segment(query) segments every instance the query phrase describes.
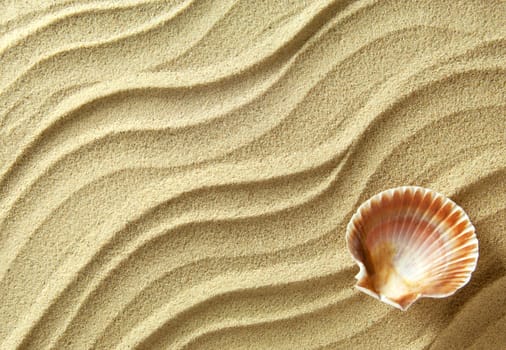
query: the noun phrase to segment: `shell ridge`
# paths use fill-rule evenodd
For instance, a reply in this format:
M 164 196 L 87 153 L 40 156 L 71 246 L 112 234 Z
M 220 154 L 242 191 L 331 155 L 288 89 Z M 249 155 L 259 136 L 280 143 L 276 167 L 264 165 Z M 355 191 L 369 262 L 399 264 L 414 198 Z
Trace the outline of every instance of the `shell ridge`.
M 470 236 L 475 235 L 475 229 L 473 225 L 472 224 L 468 224 L 465 229 L 462 230 L 462 231 L 455 235 L 451 237 L 451 239 L 445 242 L 444 245 L 450 245 L 454 243 L 460 239 L 462 237 L 469 234 L 472 235 Z M 430 253 L 427 258 L 431 258 L 434 253 L 435 252 Z M 449 231 L 455 228 L 456 225 L 453 226 L 447 229 L 449 230 Z M 462 220 L 466 220 L 470 223 L 469 219 L 464 219 Z M 463 221 L 459 223 L 459 224 L 463 222 Z M 472 238 L 469 239 L 472 240 Z M 430 247 L 427 248 L 430 249 Z
M 439 257 L 438 259 L 440 263 L 438 265 L 436 261 L 434 265 L 432 265 L 431 271 L 438 271 L 439 268 L 443 268 L 448 266 L 449 265 L 446 261 L 442 262 L 441 261 Z M 456 262 L 463 261 L 475 256 L 471 255 L 475 252 L 468 252 L 464 257 L 458 258 L 457 258 L 454 260 L 452 260 Z M 450 255 L 454 255 L 452 254 L 447 254 L 446 258 L 447 257 Z M 457 250 L 461 250 L 460 248 Z M 471 256 L 471 257 L 469 256 L 470 254 Z
M 359 264 L 360 270 L 355 277 L 358 280 L 367 274 L 367 267 L 365 263 L 360 260 L 360 257 L 355 255 L 357 253 L 355 247 L 349 245 L 352 238 L 354 238 L 361 242 L 364 240 L 361 233 L 363 230 L 361 227 L 360 220 L 362 218 L 361 214 L 357 212 L 353 215 L 351 220 L 348 226 L 347 235 L 346 233 L 347 239 L 348 247 L 352 254 L 353 259 Z M 362 251 L 362 258 L 367 261 L 367 253 L 363 243 L 361 243 Z
M 413 229 L 413 232 L 417 232 L 420 227 L 420 226 L 424 220 L 422 220 L 430 210 L 436 201 L 435 202 L 434 197 L 429 191 L 425 191 L 424 196 L 422 200 L 426 198 L 427 196 L 432 198 L 431 202 L 430 203 L 426 209 L 420 215 L 421 220 L 420 218 L 418 225 Z M 412 246 L 416 244 L 421 244 L 420 242 L 421 238 L 415 237 L 414 243 L 412 240 L 415 235 L 416 234 L 411 234 L 410 238 L 406 246 Z M 427 240 L 428 239 L 432 236 L 432 233 L 429 233 L 422 241 L 422 242 Z M 430 227 L 431 223 L 430 222 L 426 223 L 426 227 Z M 412 253 L 416 253 L 416 251 Z
M 418 262 L 411 258 L 413 254 L 416 254 L 416 249 L 412 249 L 411 247 L 414 247 L 415 243 L 419 241 L 419 239 L 416 235 L 421 224 L 422 224 L 422 220 L 418 220 L 418 223 L 413 227 L 413 222 L 422 217 L 425 212 L 430 207 L 430 203 L 428 207 L 421 213 L 419 213 L 416 207 L 410 213 L 410 220 L 408 225 L 402 229 L 405 230 L 409 230 L 409 233 L 404 233 L 400 232 L 400 234 L 408 237 L 406 241 L 402 242 L 402 249 L 399 255 L 400 261 L 403 267 L 404 272 L 411 269 L 413 265 Z M 425 189 L 418 187 L 413 187 L 416 192 L 412 195 L 415 197 L 418 192 L 421 196 L 419 204 L 417 205 L 421 205 L 429 194 Z M 411 208 L 413 205 L 413 201 L 411 201 L 410 206 Z
M 438 201 L 442 199 L 440 195 L 436 192 L 427 191 L 431 199 L 431 203 L 427 209 L 423 214 L 422 219 L 427 220 L 427 227 L 432 229 L 427 238 L 432 237 L 435 235 L 439 238 L 440 235 L 439 232 L 440 225 L 442 225 L 442 223 L 435 224 L 435 222 L 438 218 L 437 216 L 440 211 L 444 205 L 444 204 L 438 208 L 437 206 L 439 205 Z M 422 247 L 425 245 L 421 244 L 419 245 Z M 436 239 L 431 244 L 435 243 Z M 425 243 L 426 239 L 422 242 Z
M 412 188 L 408 186 L 405 186 L 401 192 L 403 192 L 403 194 L 411 192 L 411 197 L 409 203 L 407 207 L 412 208 L 414 202 L 416 197 L 415 198 L 415 194 L 416 186 L 415 188 L 414 186 L 412 191 L 410 191 Z M 413 219 L 413 216 L 410 217 L 409 214 L 411 214 L 411 210 L 410 208 L 409 211 L 406 215 L 406 220 L 403 220 L 402 223 L 401 227 L 397 233 L 398 236 L 402 234 L 406 228 L 405 227 L 405 223 L 406 225 L 407 218 L 411 218 L 410 225 Z M 400 206 L 399 211 L 402 212 L 403 208 L 404 207 Z
M 447 256 L 454 255 L 459 251 L 465 248 L 470 246 L 477 245 L 477 242 L 475 242 L 471 239 L 464 243 L 453 248 L 449 250 L 443 255 L 433 260 L 431 260 L 432 262 L 432 266 L 437 263 L 441 261 L 444 257 L 449 257 Z
M 405 222 L 404 220 L 400 220 L 403 209 L 403 205 L 404 203 L 402 199 L 404 194 L 405 194 L 408 189 L 408 187 L 403 187 L 400 191 L 396 191 L 398 192 L 401 199 L 396 212 L 396 218 L 398 219 L 394 228 L 395 229 L 394 238 L 397 242 L 399 238 L 404 229 Z M 409 204 L 410 206 L 413 199 L 413 197 L 412 197 Z M 399 254 L 403 254 L 400 251 Z
M 450 273 L 454 274 L 460 272 L 467 272 L 471 270 L 470 267 L 461 267 L 457 265 L 456 267 L 453 267 L 449 269 L 445 269 L 444 267 L 439 267 L 441 268 L 434 270 L 437 272 L 432 275 L 431 280 L 438 280 L 444 274 Z M 456 261 L 455 260 L 455 264 L 469 259 L 471 258 L 463 258 Z M 471 263 L 468 264 L 471 265 Z
M 439 278 L 443 274 L 454 273 L 458 271 L 470 271 L 474 270 L 477 259 L 477 254 L 468 254 L 463 257 L 453 260 L 450 264 L 444 263 L 441 264 L 432 269 L 431 270 L 430 279 L 435 280 Z
M 454 236 L 449 240 L 445 242 L 441 245 L 443 246 L 451 246 L 462 237 L 468 234 L 474 234 L 474 228 L 469 226 L 465 230 L 458 234 Z M 437 242 L 432 242 L 429 246 L 424 248 L 423 252 L 419 255 L 423 256 L 425 260 L 432 262 L 432 264 L 437 263 L 432 258 L 437 252 L 436 250 L 430 251 L 430 250 L 434 245 Z M 438 242 L 442 240 L 443 239 L 438 239 Z
M 432 256 L 436 250 L 433 250 L 434 246 L 439 243 L 444 239 L 444 235 L 440 232 L 445 223 L 444 224 L 444 220 L 447 217 L 452 215 L 457 212 L 462 210 L 459 206 L 455 207 L 446 217 L 442 219 L 438 218 L 439 213 L 444 209 L 446 205 L 451 204 L 456 206 L 456 204 L 445 200 L 442 204 L 438 211 L 434 214 L 431 220 L 431 226 L 435 226 L 432 231 L 436 236 L 437 234 L 437 239 L 433 240 L 428 246 L 424 247 L 424 250 L 420 254 L 420 256 L 424 256 L 429 261 Z M 436 220 L 440 220 L 440 223 L 436 225 L 433 224 Z M 440 244 L 443 246 L 447 244 L 447 242 L 443 243 L 445 244 Z M 431 251 L 432 248 L 432 253 L 426 253 Z

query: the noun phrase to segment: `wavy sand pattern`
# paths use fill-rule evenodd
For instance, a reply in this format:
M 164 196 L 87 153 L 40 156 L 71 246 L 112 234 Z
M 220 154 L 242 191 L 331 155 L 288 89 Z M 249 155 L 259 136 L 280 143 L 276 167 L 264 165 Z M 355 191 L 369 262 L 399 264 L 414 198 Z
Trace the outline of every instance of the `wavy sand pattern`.
M 249 0 L 73 0 L 31 1 L 1 0 L 0 23 L 0 349 L 464 349 L 500 349 L 506 342 L 506 94 L 506 1 L 383 1 L 260 1 L 253 6 Z M 405 314 L 354 290 L 354 275 L 358 271 L 345 247 L 345 227 L 359 203 L 385 188 L 409 184 L 430 187 L 451 197 L 466 210 L 474 222 L 480 242 L 480 260 L 471 282 L 454 296 L 444 300 L 422 299 Z

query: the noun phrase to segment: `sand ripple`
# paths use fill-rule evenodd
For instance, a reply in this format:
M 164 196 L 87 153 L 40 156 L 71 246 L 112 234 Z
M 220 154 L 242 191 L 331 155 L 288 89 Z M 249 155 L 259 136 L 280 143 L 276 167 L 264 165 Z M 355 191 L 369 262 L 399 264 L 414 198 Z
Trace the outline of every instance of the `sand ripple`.
M 200 349 L 373 349 L 499 349 L 505 344 L 506 204 L 506 1 L 264 1 L 252 6 L 249 0 L 132 0 L 122 1 L 62 0 L 47 2 L 6 0 L 7 11 L 0 14 L 0 349 Z M 480 242 L 480 261 L 470 284 L 451 299 L 418 301 L 406 314 L 353 290 L 355 267 L 345 248 L 345 226 L 360 202 L 386 188 L 409 184 L 425 186 L 447 194 L 465 208 L 475 224 Z

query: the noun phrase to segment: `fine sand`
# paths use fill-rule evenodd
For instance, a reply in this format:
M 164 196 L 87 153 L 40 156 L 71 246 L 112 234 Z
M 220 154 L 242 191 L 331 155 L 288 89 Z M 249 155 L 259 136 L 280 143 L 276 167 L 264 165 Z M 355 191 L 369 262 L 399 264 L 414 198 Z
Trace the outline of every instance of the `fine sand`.
M 506 1 L 478 0 L 377 1 L 287 0 L 0 0 L 0 349 L 432 349 L 505 349 L 506 335 Z M 429 187 L 448 196 L 465 209 L 475 225 L 480 244 L 480 258 L 471 282 L 448 299 L 421 299 L 404 313 L 354 289 L 357 269 L 346 248 L 344 228 L 361 202 L 383 189 L 409 184 Z

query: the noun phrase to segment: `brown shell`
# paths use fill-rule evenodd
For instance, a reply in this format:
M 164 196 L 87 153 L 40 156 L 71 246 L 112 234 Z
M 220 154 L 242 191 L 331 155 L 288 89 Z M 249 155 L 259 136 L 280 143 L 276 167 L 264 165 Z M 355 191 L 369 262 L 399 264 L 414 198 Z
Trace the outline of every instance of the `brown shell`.
M 420 297 L 442 298 L 453 294 L 467 283 L 476 267 L 478 256 L 478 241 L 475 233 L 475 229 L 466 213 L 455 203 L 441 194 L 431 190 L 415 186 L 404 186 L 381 192 L 368 200 L 360 206 L 348 225 L 346 237 L 348 246 L 352 256 L 361 269 L 356 277 L 358 281 L 356 287 L 362 291 L 404 311 Z

